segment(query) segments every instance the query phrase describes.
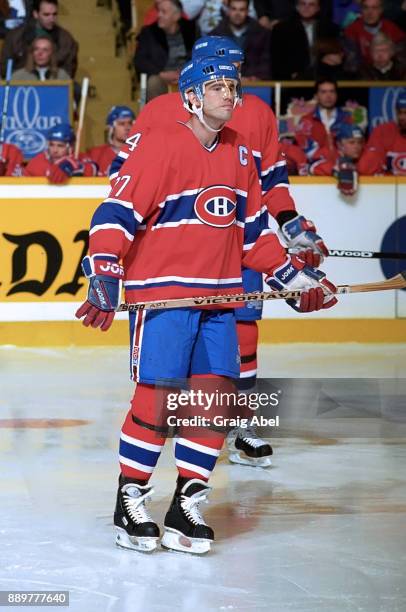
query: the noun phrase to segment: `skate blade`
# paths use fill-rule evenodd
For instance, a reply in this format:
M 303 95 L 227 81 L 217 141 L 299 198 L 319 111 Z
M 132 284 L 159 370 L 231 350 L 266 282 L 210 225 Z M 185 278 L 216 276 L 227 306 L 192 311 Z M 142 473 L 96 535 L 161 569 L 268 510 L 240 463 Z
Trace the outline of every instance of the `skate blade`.
M 130 537 L 125 530 L 117 527 L 117 534 L 115 542 L 118 547 L 126 549 L 134 550 L 147 553 L 152 552 L 157 548 L 158 540 L 160 538 L 146 537 Z
M 236 452 L 232 452 L 234 453 L 230 453 L 228 457 L 230 462 L 236 464 L 245 465 L 253 467 L 257 467 L 266 468 L 271 466 L 272 462 L 269 456 L 254 458 L 249 457 L 244 454 Z
M 204 554 L 210 551 L 211 547 L 211 541 L 206 539 L 190 538 L 175 530 L 169 530 L 167 527 L 161 541 L 161 546 L 166 549 L 179 551 L 194 554 Z

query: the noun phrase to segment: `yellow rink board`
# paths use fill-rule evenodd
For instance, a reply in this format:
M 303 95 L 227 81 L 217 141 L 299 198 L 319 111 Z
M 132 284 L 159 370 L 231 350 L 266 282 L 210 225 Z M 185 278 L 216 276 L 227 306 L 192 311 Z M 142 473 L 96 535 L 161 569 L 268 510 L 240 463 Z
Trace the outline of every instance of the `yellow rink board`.
M 338 342 L 385 343 L 406 343 L 406 319 L 340 319 L 318 320 L 286 320 L 282 319 L 274 320 L 267 319 L 259 322 L 260 342 L 265 343 Z M 79 346 L 128 345 L 128 321 L 115 321 L 112 328 L 107 332 L 85 328 L 79 321 L 37 321 L 35 322 L 14 322 L 0 323 L 0 344 L 23 346 L 66 346 L 75 345 Z

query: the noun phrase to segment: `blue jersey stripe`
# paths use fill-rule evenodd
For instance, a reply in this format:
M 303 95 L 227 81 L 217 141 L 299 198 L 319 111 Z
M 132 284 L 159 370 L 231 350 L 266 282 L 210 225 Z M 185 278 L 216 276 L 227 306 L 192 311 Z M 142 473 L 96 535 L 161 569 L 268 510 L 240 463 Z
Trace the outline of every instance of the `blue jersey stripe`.
M 91 228 L 97 225 L 102 225 L 107 223 L 112 224 L 117 223 L 126 230 L 129 234 L 134 235 L 138 224 L 135 218 L 133 209 L 127 208 L 115 203 L 103 202 L 96 210 L 92 218 L 91 224 Z
M 186 446 L 184 446 L 180 443 L 177 443 L 175 447 L 175 457 L 177 460 L 184 461 L 190 464 L 202 467 L 209 471 L 213 470 L 217 460 L 217 456 L 215 456 L 201 452 Z
M 277 166 L 266 175 L 262 179 L 262 190 L 266 192 L 270 190 L 276 185 L 280 183 L 284 183 L 289 184 L 288 174 L 286 165 L 281 166 Z

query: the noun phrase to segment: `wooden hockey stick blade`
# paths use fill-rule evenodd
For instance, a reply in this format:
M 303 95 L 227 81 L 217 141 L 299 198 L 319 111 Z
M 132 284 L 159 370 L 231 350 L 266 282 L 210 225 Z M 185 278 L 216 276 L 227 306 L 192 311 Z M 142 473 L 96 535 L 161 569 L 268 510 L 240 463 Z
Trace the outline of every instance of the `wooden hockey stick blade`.
M 365 251 L 357 250 L 331 249 L 330 248 L 329 253 L 330 258 L 331 257 L 356 258 L 361 259 L 406 259 L 406 253 L 402 252 L 376 252 L 364 250 Z M 290 254 L 297 254 L 301 250 L 297 248 L 290 248 L 286 250 Z
M 266 301 L 274 299 L 296 299 L 300 297 L 302 291 L 276 291 L 268 292 L 248 293 L 190 298 L 169 299 L 164 301 L 154 301 L 142 303 L 122 303 L 116 311 L 126 311 L 133 312 L 146 309 L 161 309 L 193 307 L 202 308 L 208 306 L 223 304 L 235 304 L 243 302 L 256 301 Z M 399 289 L 406 288 L 406 270 L 388 280 L 371 283 L 360 284 L 354 285 L 342 285 L 337 287 L 337 294 L 342 294 Z

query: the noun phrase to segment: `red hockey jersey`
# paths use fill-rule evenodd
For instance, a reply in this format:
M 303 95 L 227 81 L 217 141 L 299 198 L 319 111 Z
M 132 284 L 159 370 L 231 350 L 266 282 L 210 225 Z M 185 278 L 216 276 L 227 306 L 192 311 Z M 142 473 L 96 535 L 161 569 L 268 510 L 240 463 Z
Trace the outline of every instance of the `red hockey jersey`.
M 23 155 L 20 149 L 16 146 L 12 144 L 8 143 L 2 143 L 2 151 L 0 159 L 5 162 L 6 167 L 4 176 L 21 176 L 23 172 Z
M 29 176 L 48 177 L 53 163 L 50 159 L 47 150 L 38 154 L 29 161 L 23 172 L 24 176 Z M 90 177 L 97 176 L 97 170 L 92 162 L 88 160 L 76 160 L 71 158 L 77 167 L 77 172 L 76 170 L 74 176 L 81 176 Z
M 283 210 L 295 210 L 295 204 L 289 193 L 289 183 L 285 156 L 279 149 L 277 124 L 275 116 L 271 108 L 255 95 L 244 94 L 243 105 L 235 108 L 233 115 L 227 126 L 239 132 L 251 148 L 261 180 L 264 201 L 270 213 L 274 217 Z M 138 116 L 131 131 L 127 146 L 123 147 L 112 166 L 110 180 L 117 176 L 121 163 L 127 158 L 132 149 L 132 141 L 136 147 L 137 133 L 143 132 L 152 127 L 158 127 L 164 130 L 176 121 L 188 121 L 190 115 L 182 105 L 180 93 L 171 93 L 156 97 L 146 105 Z
M 374 128 L 370 136 L 364 153 L 360 161 L 360 173 L 369 175 L 376 174 L 384 174 L 406 176 L 406 136 L 402 135 L 396 122 L 388 122 Z
M 114 148 L 109 144 L 105 144 L 103 145 L 97 146 L 90 149 L 84 154 L 80 156 L 81 160 L 85 159 L 90 159 L 97 163 L 99 170 L 101 175 L 105 176 L 109 176 L 110 172 L 110 167 L 113 161 L 117 154 Z
M 262 205 L 258 176 L 252 156 L 240 135 L 228 128 L 224 128 L 210 149 L 203 147 L 190 128 L 182 123 L 175 123 L 164 130 L 151 129 L 146 134 L 138 133 L 137 144 L 123 165 L 108 197 L 95 212 L 91 225 L 89 250 L 91 255 L 109 254 L 124 260 L 126 300 L 130 302 L 202 295 L 234 294 L 242 291 L 241 265 L 263 272 L 269 272 L 286 260 L 286 253 L 276 237 L 269 228 L 267 208 Z

